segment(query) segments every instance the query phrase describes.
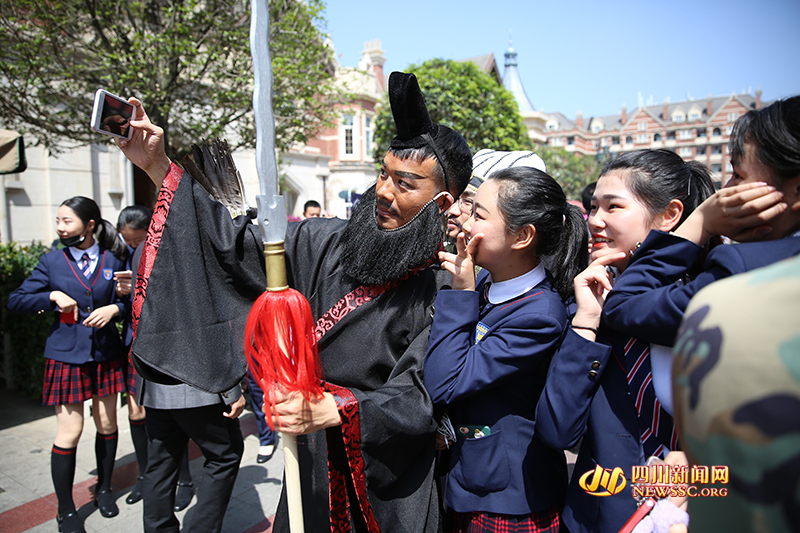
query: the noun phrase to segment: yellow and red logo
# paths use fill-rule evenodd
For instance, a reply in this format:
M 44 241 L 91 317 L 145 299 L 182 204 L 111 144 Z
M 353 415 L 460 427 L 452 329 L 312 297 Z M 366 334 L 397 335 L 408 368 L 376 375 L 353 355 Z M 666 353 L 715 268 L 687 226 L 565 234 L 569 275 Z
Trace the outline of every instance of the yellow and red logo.
M 585 472 L 579 479 L 579 486 L 589 494 L 596 496 L 610 496 L 620 493 L 625 487 L 627 483 L 623 470 L 619 466 L 613 469 L 604 468 L 597 464 L 596 469 Z

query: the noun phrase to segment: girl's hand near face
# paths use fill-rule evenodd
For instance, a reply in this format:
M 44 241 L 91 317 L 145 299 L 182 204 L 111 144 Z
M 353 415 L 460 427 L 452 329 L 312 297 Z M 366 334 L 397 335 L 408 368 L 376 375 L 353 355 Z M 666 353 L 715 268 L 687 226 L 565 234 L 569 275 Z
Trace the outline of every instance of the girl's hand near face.
M 453 278 L 452 283 L 452 288 L 458 290 L 475 290 L 476 280 L 473 256 L 478 244 L 483 237 L 483 234 L 478 234 L 471 238 L 469 244 L 467 244 L 465 234 L 462 232 L 458 234 L 456 244 L 457 250 L 457 254 L 453 254 L 445 252 L 439 252 L 439 259 L 444 269 L 452 274 Z
M 758 240 L 773 230 L 767 223 L 776 216 L 784 212 L 789 207 L 783 200 L 783 194 L 774 187 L 762 182 L 757 183 L 747 183 L 721 189 L 702 203 L 674 233 L 688 239 L 701 246 L 714 236 L 722 235 L 741 242 Z
M 577 327 L 573 331 L 590 340 L 595 340 L 596 334 L 592 331 L 584 328 L 592 328 L 596 330 L 599 326 L 606 295 L 613 287 L 611 273 L 605 269 L 608 265 L 625 258 L 626 254 L 622 252 L 604 255 L 594 261 L 582 272 L 575 277 L 574 284 L 577 311 L 571 322 Z

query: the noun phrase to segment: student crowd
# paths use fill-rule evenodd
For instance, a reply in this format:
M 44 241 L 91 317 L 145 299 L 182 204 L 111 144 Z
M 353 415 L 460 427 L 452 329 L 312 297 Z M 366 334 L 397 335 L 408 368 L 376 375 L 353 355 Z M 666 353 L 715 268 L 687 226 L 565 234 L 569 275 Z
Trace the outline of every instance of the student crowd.
M 800 329 L 796 311 L 800 300 L 800 96 L 782 100 L 738 118 L 729 143 L 734 177 L 716 192 L 707 168 L 667 150 L 638 150 L 611 159 L 598 177 L 585 214 L 571 203 L 534 152 L 470 151 L 459 133 L 431 121 L 414 75 L 393 72 L 388 87 L 397 131 L 374 186 L 364 193 L 350 221 L 313 217 L 289 226 L 285 244 L 290 284 L 310 300 L 324 377 L 324 394 L 316 398 L 279 388 L 271 390 L 263 412 L 280 430 L 298 436 L 305 524 L 308 531 L 603 532 L 684 530 L 716 531 L 800 531 L 799 481 Z M 260 233 L 246 216 L 233 216 L 196 175 L 232 162 L 222 149 L 198 151 L 186 172 L 163 155 L 163 130 L 150 122 L 140 101 L 130 98 L 137 111 L 132 139 L 117 144 L 162 189 L 153 215 L 138 207 L 122 211 L 116 232 L 89 198 L 75 197 L 62 203 L 55 221 L 61 247 L 43 256 L 31 277 L 9 296 L 12 312 L 55 312 L 45 354 L 44 403 L 55 406 L 58 429 L 52 451 L 52 475 L 58 501 L 59 532 L 84 532 L 71 495 L 76 446 L 83 427 L 83 402 L 92 399 L 98 469 L 96 503 L 104 517 L 119 513 L 109 484 L 117 444 L 116 394 L 126 391 L 141 477 L 127 503 L 143 500 L 145 531 L 179 531 L 175 510 L 187 506 L 193 489 L 185 462 L 187 440 L 195 440 L 207 458 L 191 531 L 219 531 L 242 454 L 237 418 L 243 409 L 243 327 L 249 307 L 265 286 Z M 288 531 L 287 495 L 284 487 L 273 531 Z M 569 477 L 564 449 L 578 452 L 574 470 Z M 261 446 L 275 443 L 264 423 Z M 126 325 L 122 342 L 115 328 L 119 319 Z M 699 475 L 714 467 L 714 481 Z M 251 375 L 250 389 L 263 396 Z

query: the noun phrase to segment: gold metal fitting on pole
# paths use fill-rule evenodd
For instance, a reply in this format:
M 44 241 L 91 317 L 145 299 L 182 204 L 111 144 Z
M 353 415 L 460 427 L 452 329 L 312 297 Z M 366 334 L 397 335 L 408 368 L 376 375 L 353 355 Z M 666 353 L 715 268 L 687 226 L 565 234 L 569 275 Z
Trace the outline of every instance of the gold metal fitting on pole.
M 284 241 L 275 241 L 277 242 L 264 243 L 264 253 L 266 265 L 267 281 L 267 291 L 274 292 L 284 291 L 289 289 L 286 269 L 285 258 Z

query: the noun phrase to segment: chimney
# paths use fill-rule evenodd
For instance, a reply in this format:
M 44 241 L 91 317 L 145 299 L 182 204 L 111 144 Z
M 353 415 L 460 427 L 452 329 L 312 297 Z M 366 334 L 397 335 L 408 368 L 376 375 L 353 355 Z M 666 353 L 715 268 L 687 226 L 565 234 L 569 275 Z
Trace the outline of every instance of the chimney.
M 759 86 L 756 91 L 756 110 L 760 110 L 762 106 L 761 98 L 762 96 L 762 91 Z
M 668 108 L 668 104 L 666 100 L 665 100 L 663 105 L 662 114 L 662 120 L 666 122 L 667 121 L 669 120 Z
M 578 110 L 576 114 L 576 118 L 575 122 L 578 129 L 583 129 L 583 123 L 582 112 Z
M 625 125 L 627 122 L 627 115 L 626 106 L 627 105 L 623 104 L 621 114 L 621 121 L 622 125 Z
M 708 117 L 711 117 L 713 113 L 713 103 L 712 96 L 710 93 L 707 98 L 707 108 L 706 112 Z
M 376 40 L 365 42 L 363 51 L 362 52 L 362 60 L 358 66 L 362 68 L 371 68 L 382 90 L 385 90 L 385 80 L 384 76 L 383 65 L 385 62 L 384 52 L 381 48 L 381 43 L 380 39 L 376 39 Z

